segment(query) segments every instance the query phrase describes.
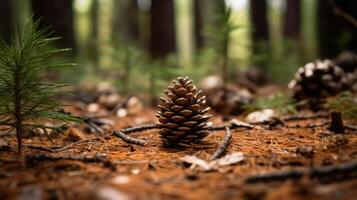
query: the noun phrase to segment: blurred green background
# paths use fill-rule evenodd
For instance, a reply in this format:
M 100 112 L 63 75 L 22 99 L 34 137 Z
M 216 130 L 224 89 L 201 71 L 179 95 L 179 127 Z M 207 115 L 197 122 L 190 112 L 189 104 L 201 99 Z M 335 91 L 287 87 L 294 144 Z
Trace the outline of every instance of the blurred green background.
M 139 93 L 156 95 L 167 85 L 167 81 L 179 75 L 187 75 L 197 81 L 208 75 L 221 74 L 222 60 L 226 59 L 229 73 L 229 81 L 236 82 L 237 75 L 254 66 L 263 71 L 272 83 L 285 83 L 292 78 L 297 68 L 306 62 L 321 58 L 333 58 L 339 53 L 345 50 L 356 51 L 356 27 L 343 16 L 335 13 L 336 9 L 340 9 L 345 14 L 352 17 L 357 14 L 357 1 L 347 0 L 330 1 L 326 0 L 191 0 L 63 0 L 59 1 L 37 0 L 2 0 L 0 6 L 0 34 L 7 41 L 11 41 L 11 34 L 18 23 L 22 23 L 33 15 L 35 19 L 42 17 L 42 25 L 51 25 L 56 35 L 63 37 L 58 46 L 73 48 L 72 53 L 66 57 L 79 64 L 75 69 L 65 69 L 58 74 L 58 78 L 76 84 L 89 85 L 104 81 L 111 83 L 123 94 Z M 235 28 L 227 33 L 229 40 L 222 39 L 223 31 L 219 17 L 224 18 L 225 11 L 217 11 L 216 6 L 223 3 L 230 11 L 227 21 L 222 21 Z M 226 45 L 226 52 L 222 54 L 217 50 L 219 45 Z

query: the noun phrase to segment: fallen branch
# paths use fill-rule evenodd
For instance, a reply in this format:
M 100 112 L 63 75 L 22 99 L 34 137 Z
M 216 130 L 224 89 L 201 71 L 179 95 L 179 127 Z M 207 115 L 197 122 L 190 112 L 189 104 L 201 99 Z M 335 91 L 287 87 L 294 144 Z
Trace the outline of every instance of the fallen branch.
M 339 8 L 334 0 L 330 0 L 330 2 L 329 2 L 332 7 L 333 11 L 335 15 L 339 16 L 347 21 L 352 25 L 355 27 L 357 27 L 357 19 L 355 18 L 351 15 L 345 12 Z
M 146 144 L 147 142 L 147 140 L 140 139 L 129 136 L 124 133 L 125 132 L 119 131 L 114 131 L 114 135 L 119 138 L 123 140 L 125 142 L 131 144 L 142 145 L 142 146 Z
M 113 132 L 114 136 L 115 136 L 121 139 L 127 143 L 131 144 L 144 145 L 147 143 L 147 140 L 139 139 L 129 136 L 127 134 L 135 132 L 138 132 L 153 129 L 159 129 L 163 127 L 157 124 L 146 124 L 148 125 L 143 125 L 129 128 L 123 129 L 122 129 L 119 131 L 115 131 Z
M 236 120 L 231 120 L 229 125 L 221 125 L 217 126 L 212 126 L 207 129 L 210 131 L 217 131 L 226 130 L 226 127 L 228 126 L 228 128 L 232 130 L 240 128 L 255 129 L 253 128 L 259 127 L 248 123 Z
M 311 179 L 316 179 L 322 182 L 327 182 L 339 180 L 343 180 L 357 178 L 357 162 L 351 162 L 347 163 L 329 166 L 325 166 L 316 168 L 312 168 L 307 170 L 293 170 L 282 172 L 267 173 L 262 175 L 257 175 L 251 176 L 245 179 L 245 183 L 254 183 L 269 182 L 280 181 L 293 180 L 297 180 L 305 176 L 309 177 Z
M 211 160 L 215 160 L 221 157 L 224 153 L 228 147 L 230 143 L 232 138 L 232 134 L 228 126 L 226 126 L 226 130 L 225 128 L 226 133 L 224 138 L 223 141 L 219 147 L 213 154 L 211 157 Z
M 130 133 L 143 131 L 153 129 L 158 129 L 162 128 L 162 126 L 157 124 L 146 124 L 148 125 L 144 125 L 133 127 L 120 130 L 120 132 L 125 133 L 123 134 L 128 134 Z
M 292 126 L 286 125 L 286 127 L 291 128 L 315 128 L 325 126 L 330 124 L 332 122 L 328 121 L 326 122 L 315 124 L 309 124 L 305 126 L 298 125 L 294 125 Z
M 357 126 L 355 125 L 345 125 L 345 128 L 348 129 L 352 130 L 357 131 Z
M 53 153 L 57 153 L 68 149 L 74 146 L 75 145 L 86 142 L 94 140 L 99 140 L 103 141 L 103 138 L 97 137 L 95 138 L 93 138 L 81 140 L 78 141 L 70 144 L 63 147 L 58 146 L 48 147 L 41 146 L 28 144 L 24 144 L 24 146 L 31 149 L 43 151 Z
M 32 166 L 39 162 L 46 161 L 58 161 L 62 160 L 79 161 L 86 163 L 103 163 L 105 167 L 110 167 L 108 168 L 114 169 L 115 167 L 115 165 L 108 160 L 106 156 L 98 153 L 94 156 L 89 156 L 91 157 L 85 156 L 56 156 L 47 154 L 43 154 L 27 155 L 25 158 L 25 162 L 27 166 Z
M 304 120 L 313 119 L 324 118 L 328 118 L 329 116 L 328 114 L 324 114 L 318 113 L 319 114 L 309 115 L 305 115 L 299 116 L 301 115 L 297 116 L 292 116 L 286 117 L 281 120 L 285 121 L 293 121 Z

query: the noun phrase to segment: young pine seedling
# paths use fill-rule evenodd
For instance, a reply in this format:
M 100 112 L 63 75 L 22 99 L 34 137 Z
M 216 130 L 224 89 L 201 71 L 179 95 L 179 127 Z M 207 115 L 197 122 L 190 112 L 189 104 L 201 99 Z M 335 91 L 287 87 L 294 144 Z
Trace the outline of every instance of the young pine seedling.
M 66 123 L 79 120 L 76 118 L 57 111 L 61 105 L 57 98 L 62 93 L 57 90 L 65 85 L 44 82 L 41 78 L 41 74 L 50 68 L 73 65 L 65 62 L 53 63 L 50 64 L 46 61 L 59 53 L 67 51 L 70 49 L 57 49 L 50 47 L 58 38 L 51 37 L 52 33 L 48 27 L 44 28 L 39 28 L 39 21 L 33 22 L 30 18 L 23 26 L 18 28 L 17 34 L 14 34 L 12 42 L 8 44 L 2 39 L 0 39 L 0 125 L 7 128 L 10 132 L 15 130 L 17 135 L 18 152 L 21 156 L 22 148 L 22 138 L 26 129 L 38 134 L 43 133 L 49 137 L 48 129 L 57 132 L 62 131 Z M 65 122 L 58 126 L 49 126 L 44 123 L 49 120 L 53 120 L 57 122 Z
M 229 53 L 230 47 L 233 43 L 232 36 L 233 32 L 240 28 L 233 22 L 232 17 L 233 13 L 232 8 L 226 5 L 226 1 L 222 0 L 215 0 L 214 3 L 215 8 L 214 15 L 215 25 L 208 30 L 209 37 L 212 42 L 212 44 L 215 49 L 220 61 L 221 74 L 223 82 L 223 90 L 227 91 L 228 80 L 229 74 Z

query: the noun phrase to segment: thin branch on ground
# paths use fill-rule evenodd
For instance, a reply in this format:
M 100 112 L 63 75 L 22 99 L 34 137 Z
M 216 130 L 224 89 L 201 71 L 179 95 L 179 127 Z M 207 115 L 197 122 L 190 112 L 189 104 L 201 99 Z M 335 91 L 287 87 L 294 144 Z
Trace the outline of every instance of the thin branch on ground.
M 345 128 L 348 129 L 355 131 L 357 131 L 357 126 L 355 125 L 345 125 Z
M 282 120 L 287 122 L 288 121 L 295 121 L 304 120 L 313 119 L 324 118 L 328 118 L 329 116 L 328 114 L 324 113 L 316 113 L 318 114 L 308 115 L 304 115 L 300 116 L 299 114 L 299 116 L 295 115 L 296 116 L 290 116 L 283 118 L 282 119 Z
M 142 125 L 134 127 L 123 129 L 119 131 L 123 133 L 125 134 L 129 134 L 130 133 L 143 131 L 153 129 L 158 129 L 162 128 L 162 126 L 158 124 L 145 124 L 147 125 Z
M 215 151 L 211 157 L 211 160 L 215 160 L 221 157 L 225 152 L 231 142 L 232 138 L 232 134 L 230 129 L 227 125 L 225 128 L 226 133 L 224 138 L 221 144 L 217 150 Z
M 291 125 L 286 125 L 286 127 L 291 128 L 303 128 L 301 129 L 308 128 L 316 128 L 329 125 L 331 123 L 330 121 L 326 121 L 328 122 L 324 122 L 315 124 L 309 124 L 305 126 L 298 125 L 294 125 L 290 126 Z
M 333 11 L 335 15 L 339 16 L 347 21 L 352 25 L 355 27 L 357 27 L 357 19 L 355 18 L 351 15 L 345 12 L 340 8 L 338 6 L 334 0 L 330 0 L 330 2 L 329 2 L 332 7 Z
M 96 138 L 92 138 L 88 139 L 80 140 L 76 142 L 70 144 L 63 147 L 56 146 L 52 147 L 47 147 L 35 145 L 27 144 L 24 145 L 25 147 L 36 150 L 44 151 L 52 153 L 56 153 L 67 150 L 75 145 L 82 143 L 87 142 L 94 140 L 99 140 L 103 141 L 103 138 L 97 137 Z
M 316 179 L 322 182 L 328 182 L 332 181 L 352 179 L 357 177 L 357 162 L 352 162 L 348 163 L 340 164 L 336 165 L 319 167 L 306 170 L 291 170 L 282 172 L 266 173 L 267 174 L 249 176 L 249 177 L 245 179 L 245 183 L 253 183 L 272 182 L 277 181 L 296 180 L 300 179 L 305 176 L 309 177 L 311 179 Z
M 226 130 L 226 127 L 228 126 L 228 128 L 232 130 L 240 128 L 252 129 L 256 127 L 259 127 L 248 123 L 236 120 L 232 120 L 228 125 L 220 125 L 216 126 L 212 126 L 207 129 L 210 131 L 219 131 Z
M 115 136 L 121 139 L 125 142 L 131 144 L 142 145 L 142 146 L 146 144 L 147 142 L 147 140 L 140 139 L 127 135 L 121 131 L 114 131 L 114 136 Z
M 114 136 L 115 136 L 121 139 L 127 143 L 131 144 L 144 145 L 147 143 L 147 140 L 140 139 L 126 135 L 130 133 L 143 131 L 153 129 L 158 129 L 162 128 L 160 125 L 156 124 L 146 124 L 148 125 L 143 125 L 129 128 L 118 130 L 120 131 L 115 131 L 113 132 Z
M 25 157 L 25 161 L 27 166 L 32 166 L 39 162 L 46 161 L 58 161 L 62 160 L 79 161 L 86 163 L 101 163 L 105 165 L 103 166 L 113 169 L 115 168 L 115 165 L 109 161 L 107 157 L 104 155 L 97 153 L 96 155 L 92 156 L 56 156 L 48 154 L 42 154 L 28 155 Z

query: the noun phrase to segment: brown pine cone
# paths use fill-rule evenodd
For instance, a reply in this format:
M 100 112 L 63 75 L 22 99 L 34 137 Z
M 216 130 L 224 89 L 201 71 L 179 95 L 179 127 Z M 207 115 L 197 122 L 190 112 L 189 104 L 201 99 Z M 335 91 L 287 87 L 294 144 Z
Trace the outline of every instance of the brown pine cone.
M 208 121 L 211 116 L 206 114 L 210 109 L 210 108 L 206 106 L 206 97 L 202 95 L 202 91 L 196 88 L 188 77 L 178 77 L 177 80 L 173 80 L 171 85 L 165 91 L 167 98 L 160 97 L 161 102 L 158 106 L 158 111 L 156 116 L 164 128 L 160 131 L 161 137 L 166 145 L 171 146 L 181 146 L 186 147 L 199 142 L 208 135 Z
M 352 52 L 348 51 L 345 51 L 340 54 L 335 61 L 336 64 L 343 69 L 345 73 L 350 85 L 351 85 L 351 90 L 355 92 L 357 92 L 357 53 Z
M 357 53 L 352 52 L 348 51 L 344 51 L 346 52 L 342 52 L 335 60 L 336 65 L 337 65 L 343 69 L 346 73 L 355 73 L 353 72 L 357 70 Z
M 349 88 L 350 84 L 343 70 L 339 67 L 329 60 L 319 60 L 317 61 L 308 63 L 302 67 L 299 68 L 295 75 L 295 77 L 289 84 L 289 88 L 293 90 L 295 99 L 301 100 L 307 98 L 314 98 L 316 99 L 338 94 L 340 92 Z

